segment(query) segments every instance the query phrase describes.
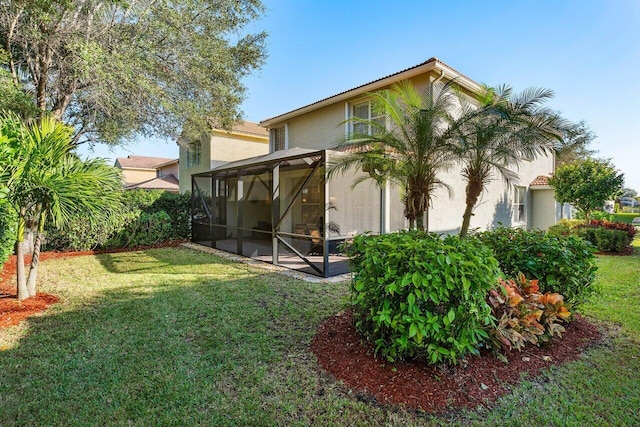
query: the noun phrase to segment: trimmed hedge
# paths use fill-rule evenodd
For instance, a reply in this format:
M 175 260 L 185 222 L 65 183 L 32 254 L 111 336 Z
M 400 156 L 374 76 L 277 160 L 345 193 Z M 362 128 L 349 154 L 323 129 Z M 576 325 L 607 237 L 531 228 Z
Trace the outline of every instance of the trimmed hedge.
M 159 190 L 150 191 L 135 190 L 122 192 L 121 206 L 115 207 L 110 211 L 88 218 L 81 216 L 72 219 L 68 225 L 61 229 L 50 226 L 47 230 L 46 249 L 63 250 L 86 250 L 100 248 L 112 249 L 154 244 L 175 239 L 188 239 L 190 235 L 190 215 L 191 199 L 189 194 L 174 194 Z
M 379 235 L 358 235 L 346 250 L 351 259 L 354 274 L 349 298 L 356 320 L 356 327 L 361 334 L 374 344 L 376 352 L 391 361 L 418 358 L 432 363 L 443 362 L 455 363 L 466 353 L 478 354 L 479 345 L 489 338 L 485 328 L 493 323 L 492 311 L 486 300 L 488 291 L 496 286 L 500 273 L 497 262 L 490 249 L 474 239 L 462 239 L 452 236 L 442 239 L 438 236 L 414 231 Z
M 504 274 L 508 277 L 515 277 L 522 272 L 527 278 L 539 279 L 539 285 L 542 292 L 550 292 L 562 294 L 570 304 L 576 305 L 585 302 L 595 291 L 593 284 L 595 279 L 596 265 L 593 247 L 583 239 L 575 235 L 564 236 L 549 234 L 539 230 L 529 230 L 500 228 L 493 231 L 489 231 L 477 234 L 476 238 L 491 248 Z

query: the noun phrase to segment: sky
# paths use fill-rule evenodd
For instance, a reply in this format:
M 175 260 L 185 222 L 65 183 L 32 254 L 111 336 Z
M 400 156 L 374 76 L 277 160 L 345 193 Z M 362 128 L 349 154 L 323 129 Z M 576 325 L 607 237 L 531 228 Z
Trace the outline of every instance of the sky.
M 265 0 L 266 11 L 263 18 L 251 25 L 249 31 L 267 31 L 267 57 L 264 67 L 244 80 L 248 95 L 241 107 L 246 120 L 258 122 L 418 64 L 434 56 L 478 83 L 492 85 L 509 84 L 517 93 L 531 86 L 552 89 L 556 96 L 546 105 L 573 121 L 584 120 L 598 137 L 591 148 L 598 150 L 598 157 L 609 158 L 625 176 L 625 186 L 640 190 L 640 0 L 437 1 L 429 0 L 380 1 L 376 0 Z M 131 154 L 177 158 L 179 150 L 175 142 L 149 139 L 110 151 L 103 146 L 82 147 L 80 153 L 84 156 L 115 158 Z

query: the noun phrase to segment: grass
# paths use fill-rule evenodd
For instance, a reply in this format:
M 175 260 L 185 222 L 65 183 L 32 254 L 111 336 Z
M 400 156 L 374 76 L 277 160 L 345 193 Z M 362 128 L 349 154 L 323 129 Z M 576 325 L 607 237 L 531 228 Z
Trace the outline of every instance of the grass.
M 310 284 L 182 248 L 172 248 L 46 261 L 41 266 L 41 290 L 59 295 L 62 301 L 44 314 L 15 327 L 0 330 L 0 357 L 0 425 L 420 425 L 467 424 L 488 425 L 628 425 L 640 424 L 640 315 L 636 307 L 640 304 L 639 282 L 640 257 L 603 257 L 599 259 L 602 297 L 582 309 L 585 315 L 619 326 L 619 333 L 578 361 L 552 370 L 536 380 L 528 379 L 489 409 L 461 413 L 446 419 L 426 417 L 399 409 L 382 408 L 357 399 L 320 371 L 307 348 L 321 320 L 342 309 L 346 284 Z

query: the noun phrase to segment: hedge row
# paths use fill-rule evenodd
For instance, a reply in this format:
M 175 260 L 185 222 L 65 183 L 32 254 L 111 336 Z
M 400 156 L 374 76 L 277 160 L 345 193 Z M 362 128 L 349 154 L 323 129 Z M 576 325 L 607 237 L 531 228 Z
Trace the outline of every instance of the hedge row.
M 110 249 L 149 245 L 176 239 L 188 239 L 190 235 L 190 206 L 191 200 L 189 194 L 174 194 L 159 190 L 151 191 L 145 191 L 135 190 L 122 193 L 122 205 L 116 209 L 88 218 L 81 216 L 72 219 L 68 225 L 60 229 L 50 226 L 47 230 L 47 236 L 45 246 L 45 250 L 87 250 L 99 248 Z

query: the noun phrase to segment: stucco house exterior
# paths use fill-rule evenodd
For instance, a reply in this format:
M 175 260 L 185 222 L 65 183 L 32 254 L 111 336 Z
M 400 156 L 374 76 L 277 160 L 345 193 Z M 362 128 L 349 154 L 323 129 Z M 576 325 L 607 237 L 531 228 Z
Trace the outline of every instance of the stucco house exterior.
M 231 131 L 220 129 L 213 129 L 209 134 L 203 135 L 201 140 L 192 143 L 188 149 L 181 145 L 179 149 L 180 171 L 179 170 L 180 194 L 191 190 L 191 175 L 209 170 L 228 162 L 269 153 L 269 135 L 266 129 L 255 123 L 247 121 L 243 121 L 233 127 Z
M 125 158 L 117 158 L 114 165 L 122 170 L 124 181 L 124 189 L 129 190 L 137 189 L 150 190 L 158 189 L 172 192 L 178 192 L 179 186 L 178 178 L 179 172 L 179 163 L 178 159 L 144 156 L 130 155 Z
M 223 164 L 193 176 L 193 240 L 202 244 L 327 277 L 347 271 L 346 258 L 340 253 L 339 244 L 356 234 L 365 232 L 384 233 L 407 228 L 400 190 L 390 185 L 380 189 L 369 179 L 352 190 L 352 182 L 365 172 L 356 169 L 342 176 L 328 178 L 325 167 L 335 157 L 342 155 L 336 148 L 353 130 L 346 120 L 354 116 L 369 119 L 372 113 L 367 94 L 373 91 L 384 89 L 399 81 L 408 80 L 420 89 L 435 81 L 455 79 L 462 92 L 470 95 L 481 89 L 477 83 L 436 58 L 432 58 L 417 65 L 260 122 L 269 132 L 269 154 Z M 553 173 L 554 157 L 550 155 L 526 161 L 517 169 L 518 179 L 514 186 L 506 185 L 498 175 L 483 193 L 471 221 L 471 228 L 483 230 L 501 225 L 526 228 L 546 228 L 556 222 L 560 214 L 551 189 L 542 179 Z M 437 191 L 426 219 L 430 231 L 453 234 L 459 233 L 465 206 L 465 184 L 459 170 L 453 170 L 440 177 L 454 189 L 451 198 L 445 190 Z

